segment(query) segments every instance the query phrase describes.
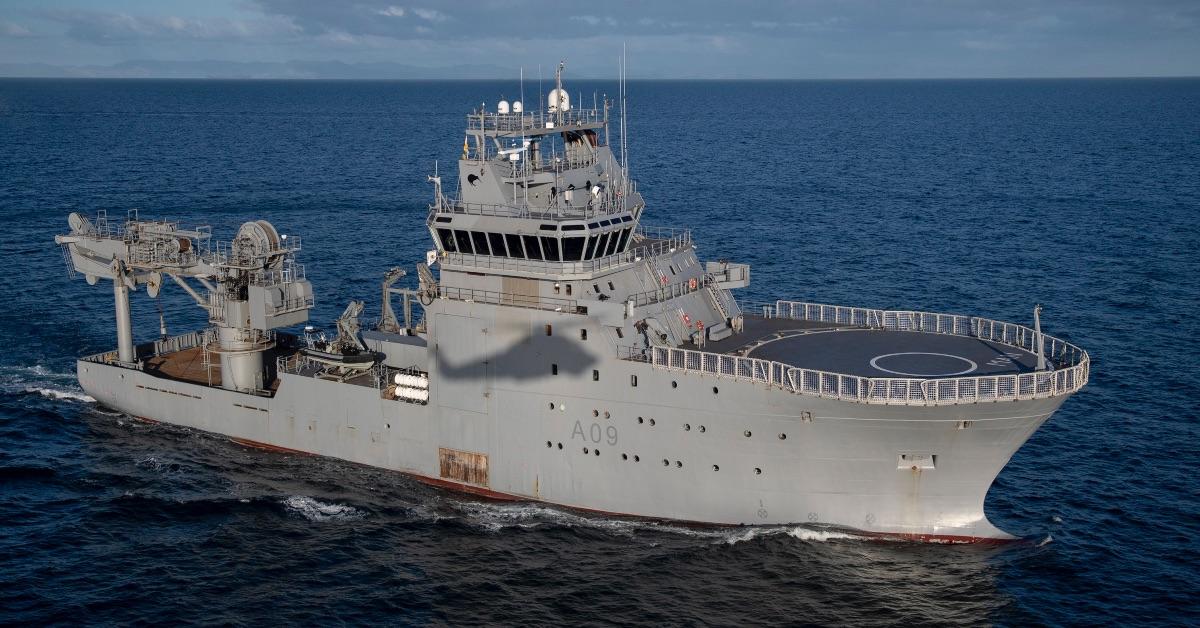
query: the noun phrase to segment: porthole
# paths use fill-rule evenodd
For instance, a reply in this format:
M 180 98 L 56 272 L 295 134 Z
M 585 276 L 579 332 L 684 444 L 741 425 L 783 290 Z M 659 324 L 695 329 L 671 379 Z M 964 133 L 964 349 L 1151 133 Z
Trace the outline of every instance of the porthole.
M 390 423 L 387 423 L 386 426 L 387 429 L 391 429 L 391 427 Z
M 711 469 L 715 472 L 719 471 L 720 470 L 719 466 L 714 464 Z
M 671 386 L 673 389 L 678 387 L 678 385 L 677 381 L 672 381 L 671 384 Z
M 690 424 L 685 423 L 684 426 L 683 425 L 685 431 L 690 431 L 691 429 L 691 428 Z
M 755 468 L 754 471 L 756 475 L 761 475 L 762 473 L 762 472 L 761 468 Z
M 719 391 L 718 387 L 714 386 L 712 389 L 713 394 L 718 394 L 719 392 Z
M 615 291 L 615 287 L 613 283 L 614 282 L 609 281 L 608 284 L 610 291 Z
M 586 341 L 587 339 L 587 331 L 586 329 L 582 329 L 581 328 L 580 333 L 581 340 Z
M 551 372 L 552 370 L 552 375 L 558 375 L 558 366 L 556 363 L 552 363 L 552 367 Z
M 637 423 L 639 424 L 643 424 L 644 422 L 644 418 L 640 416 L 638 417 L 637 418 Z
M 667 459 L 663 459 L 662 462 L 664 466 L 669 466 L 670 464 L 669 460 Z
M 586 454 L 590 453 L 589 448 L 587 447 L 583 447 L 583 452 L 586 456 Z
M 555 404 L 552 402 L 549 403 L 549 408 L 550 410 L 554 410 L 555 408 Z
M 593 417 L 598 417 L 599 415 L 599 411 L 594 409 L 593 412 Z
M 599 371 L 597 370 L 593 370 L 592 377 L 593 381 L 599 381 L 600 379 Z
M 628 460 L 628 455 L 624 453 L 621 454 L 622 460 Z
M 594 455 L 598 457 L 600 455 L 600 451 L 598 448 L 594 450 Z
M 782 440 L 786 440 L 787 436 L 786 433 L 780 433 L 779 435 L 779 439 Z
M 749 430 L 745 430 L 744 432 L 744 436 L 748 438 L 752 436 L 752 432 Z
M 630 382 L 632 387 L 636 387 L 638 385 L 637 376 L 636 374 L 630 376 Z
M 651 418 L 650 420 L 649 418 L 649 424 L 650 426 L 654 426 L 656 422 L 655 423 L 655 419 Z
M 552 448 L 553 445 L 551 441 L 546 441 L 546 447 L 548 448 Z
M 676 461 L 675 464 L 677 468 L 682 468 L 682 462 L 680 461 Z
M 604 418 L 607 419 L 611 418 L 610 412 L 606 411 L 604 413 Z
M 561 450 L 563 449 L 563 446 L 561 442 L 557 443 L 557 447 L 560 451 Z
M 640 462 L 640 456 L 636 455 L 635 454 L 633 458 L 635 462 Z
M 699 432 L 703 433 L 706 432 L 706 427 L 702 425 L 700 426 L 699 427 Z

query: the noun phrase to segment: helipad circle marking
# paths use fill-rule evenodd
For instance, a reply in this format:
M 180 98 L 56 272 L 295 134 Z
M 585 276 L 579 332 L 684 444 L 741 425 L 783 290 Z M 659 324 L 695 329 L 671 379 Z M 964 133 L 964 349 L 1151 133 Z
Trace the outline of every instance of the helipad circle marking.
M 976 370 L 979 366 L 974 362 L 966 358 L 950 354 L 925 352 L 901 352 L 880 355 L 870 360 L 870 365 L 874 368 L 884 372 L 903 376 L 918 377 L 950 377 L 967 374 Z M 920 355 L 944 357 L 955 359 L 966 363 L 970 365 L 967 369 L 961 371 L 950 373 L 914 373 L 898 371 L 885 368 L 879 365 L 878 361 L 886 358 L 907 355 Z

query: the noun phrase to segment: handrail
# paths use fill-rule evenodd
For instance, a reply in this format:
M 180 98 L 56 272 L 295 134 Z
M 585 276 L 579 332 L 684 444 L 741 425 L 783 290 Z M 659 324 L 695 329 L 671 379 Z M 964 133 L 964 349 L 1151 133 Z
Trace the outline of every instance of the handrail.
M 439 297 L 462 301 L 485 303 L 496 305 L 522 307 L 535 309 L 573 313 L 578 313 L 578 302 L 574 300 L 485 290 L 439 286 Z
M 906 378 L 875 378 L 800 368 L 770 360 L 669 347 L 630 348 L 622 358 L 648 362 L 659 368 L 707 374 L 776 386 L 794 393 L 866 404 L 935 405 L 1041 399 L 1074 393 L 1087 384 L 1091 360 L 1086 351 L 1062 340 L 1041 333 L 1046 358 L 1055 366 L 1054 370 L 1002 375 L 986 375 L 936 379 Z M 1024 326 L 975 317 L 923 312 L 873 310 L 786 301 L 780 300 L 769 313 L 791 318 L 903 331 L 918 331 L 970 336 L 1032 351 L 1038 333 Z

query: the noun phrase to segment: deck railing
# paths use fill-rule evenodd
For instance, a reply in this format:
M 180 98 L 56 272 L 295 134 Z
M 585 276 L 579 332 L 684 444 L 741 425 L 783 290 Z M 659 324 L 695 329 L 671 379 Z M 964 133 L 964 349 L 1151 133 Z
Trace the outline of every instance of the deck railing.
M 652 347 L 647 350 L 626 349 L 623 358 L 649 362 L 659 368 L 712 375 L 776 386 L 794 393 L 868 404 L 921 405 L 941 405 L 1050 398 L 1075 392 L 1085 385 L 1089 375 L 1090 359 L 1085 350 L 1059 339 L 1040 334 L 1046 357 L 1054 369 L 1025 373 L 932 379 L 910 378 L 875 378 L 800 368 L 770 360 L 668 347 Z M 1024 326 L 974 317 L 922 312 L 888 311 L 783 301 L 778 301 L 767 314 L 780 317 L 902 331 L 918 331 L 970 336 L 1032 351 L 1039 334 Z

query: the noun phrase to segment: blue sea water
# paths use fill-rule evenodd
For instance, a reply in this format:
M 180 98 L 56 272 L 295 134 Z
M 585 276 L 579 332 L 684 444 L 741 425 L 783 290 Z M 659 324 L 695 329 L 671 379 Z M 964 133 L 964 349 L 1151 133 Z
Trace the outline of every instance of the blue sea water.
M 752 263 L 751 302 L 778 298 L 975 314 L 1027 323 L 1040 302 L 1046 331 L 1079 344 L 1093 354 L 1092 381 L 1020 450 L 1000 476 L 985 502 L 991 521 L 1029 541 L 1005 547 L 944 546 L 872 541 L 800 528 L 705 529 L 587 516 L 538 505 L 492 503 L 430 489 L 399 475 L 331 460 L 251 451 L 213 435 L 134 421 L 90 401 L 73 381 L 73 358 L 114 345 L 110 292 L 68 279 L 52 235 L 65 231 L 67 212 L 127 212 L 207 223 L 224 240 L 246 219 L 263 218 L 304 239 L 303 258 L 318 295 L 315 319 L 329 322 L 352 297 L 378 311 L 378 280 L 391 266 L 412 266 L 429 246 L 423 224 L 434 160 L 451 173 L 468 109 L 520 94 L 516 82 L 369 82 L 0 80 L 0 487 L 0 623 L 697 624 L 1009 625 L 1184 624 L 1200 622 L 1200 448 L 1198 444 L 1200 252 L 1200 80 L 1137 80 L 736 82 L 633 82 L 630 87 L 630 162 L 648 203 L 647 223 L 693 228 L 702 256 Z M 168 289 L 162 302 L 172 333 L 202 326 L 202 312 Z M 139 340 L 157 334 L 157 306 L 141 292 L 133 300 Z M 584 102 L 613 83 L 575 82 Z

